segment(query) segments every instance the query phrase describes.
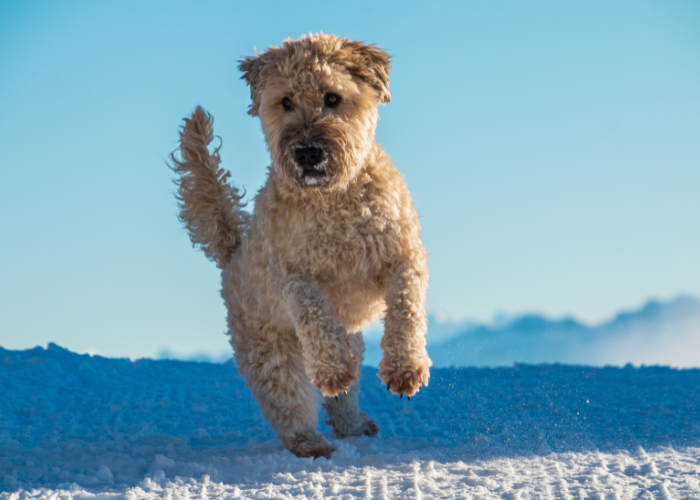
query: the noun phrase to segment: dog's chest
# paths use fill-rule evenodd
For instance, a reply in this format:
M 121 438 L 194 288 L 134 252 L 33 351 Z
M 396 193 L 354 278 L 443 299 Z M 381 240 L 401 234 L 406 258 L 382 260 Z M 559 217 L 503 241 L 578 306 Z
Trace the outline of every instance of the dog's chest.
M 382 279 L 383 272 L 390 261 L 396 243 L 398 230 L 394 219 L 384 210 L 378 209 L 369 204 L 361 204 L 357 206 L 342 206 L 327 210 L 316 212 L 299 225 L 293 224 L 298 230 L 291 235 L 294 247 L 299 249 L 297 265 L 303 271 L 325 282 L 375 282 Z

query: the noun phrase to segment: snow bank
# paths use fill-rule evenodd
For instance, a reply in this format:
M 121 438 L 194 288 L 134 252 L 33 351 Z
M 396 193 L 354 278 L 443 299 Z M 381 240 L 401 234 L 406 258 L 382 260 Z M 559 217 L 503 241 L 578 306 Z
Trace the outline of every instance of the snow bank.
M 597 368 L 549 365 L 488 369 L 434 369 L 429 387 L 410 402 L 389 395 L 370 367 L 363 370 L 361 405 L 380 424 L 380 435 L 335 441 L 338 449 L 331 460 L 298 459 L 282 449 L 232 364 L 116 359 L 78 355 L 52 344 L 45 349 L 0 352 L 0 499 L 39 498 L 123 499 L 150 498 L 638 498 L 700 498 L 700 370 L 679 370 L 657 367 Z M 331 439 L 330 431 L 321 424 L 322 431 Z

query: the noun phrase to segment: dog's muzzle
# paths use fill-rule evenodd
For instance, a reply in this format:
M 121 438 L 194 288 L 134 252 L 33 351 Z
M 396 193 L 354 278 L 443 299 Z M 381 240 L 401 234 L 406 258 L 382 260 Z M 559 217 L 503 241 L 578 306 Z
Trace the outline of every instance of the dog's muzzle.
M 297 167 L 301 170 L 299 177 L 303 185 L 310 186 L 318 186 L 328 183 L 329 177 L 326 168 L 328 161 L 326 154 L 323 149 L 313 145 L 304 143 L 297 146 L 294 152 Z

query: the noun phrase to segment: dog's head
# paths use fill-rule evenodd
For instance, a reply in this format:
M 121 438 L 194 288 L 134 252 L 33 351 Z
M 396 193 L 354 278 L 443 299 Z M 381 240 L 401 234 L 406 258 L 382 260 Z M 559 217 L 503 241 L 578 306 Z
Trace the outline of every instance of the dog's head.
M 374 142 L 378 104 L 390 102 L 389 81 L 390 60 L 386 52 L 374 46 L 333 36 L 320 34 L 304 36 L 299 40 L 286 40 L 281 47 L 271 47 L 267 51 L 241 61 L 240 69 L 244 73 L 243 77 L 250 87 L 252 100 L 249 113 L 260 118 L 275 169 L 289 182 L 303 189 L 343 189 L 361 169 Z

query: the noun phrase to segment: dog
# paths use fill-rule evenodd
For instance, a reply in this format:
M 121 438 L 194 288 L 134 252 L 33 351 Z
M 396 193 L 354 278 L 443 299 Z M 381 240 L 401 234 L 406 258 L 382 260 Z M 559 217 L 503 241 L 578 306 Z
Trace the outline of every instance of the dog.
M 250 115 L 259 117 L 271 158 L 266 183 L 256 195 L 253 214 L 246 211 L 242 192 L 228 183 L 229 173 L 220 167 L 219 149 L 208 150 L 213 138 L 213 118 L 199 106 L 180 130 L 180 156 L 172 154 L 172 167 L 177 176 L 179 213 L 194 246 L 198 246 L 222 271 L 222 295 L 227 308 L 230 339 L 236 364 L 266 418 L 285 447 L 298 457 L 330 457 L 334 450 L 317 429 L 321 401 L 337 438 L 377 434 L 378 426 L 358 406 L 358 371 L 365 350 L 361 330 L 384 317 L 383 356 L 377 374 L 392 394 L 411 397 L 429 381 L 430 360 L 425 347 L 426 322 L 424 304 L 428 280 L 427 255 L 420 238 L 420 224 L 408 188 L 386 153 L 374 140 L 379 105 L 390 102 L 389 84 L 390 56 L 380 47 L 331 35 L 317 34 L 300 37 L 238 62 L 251 94 Z

